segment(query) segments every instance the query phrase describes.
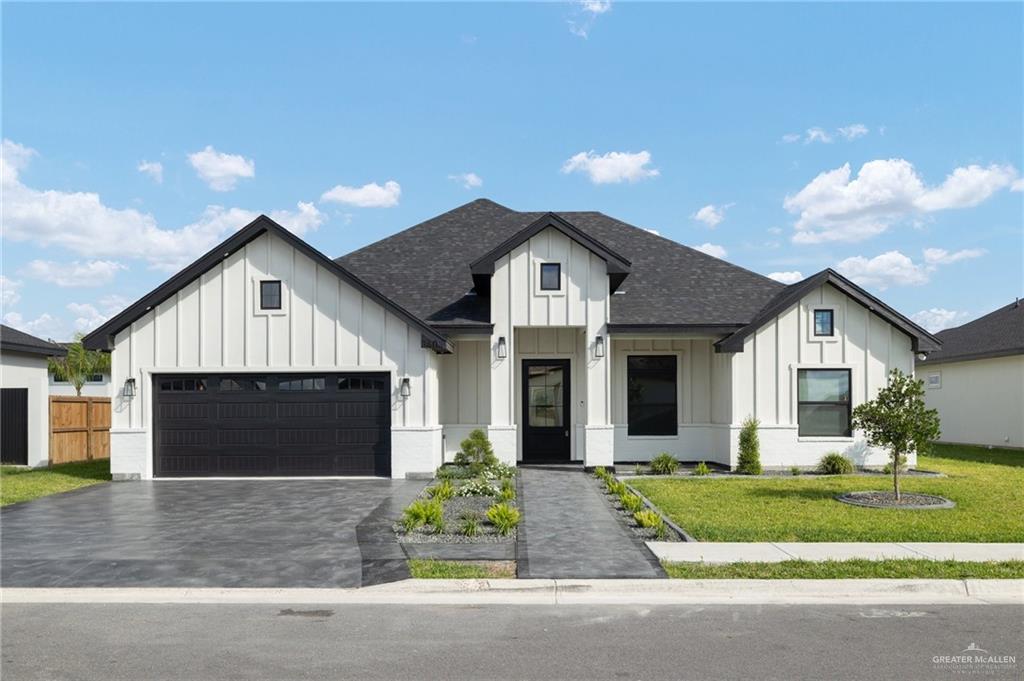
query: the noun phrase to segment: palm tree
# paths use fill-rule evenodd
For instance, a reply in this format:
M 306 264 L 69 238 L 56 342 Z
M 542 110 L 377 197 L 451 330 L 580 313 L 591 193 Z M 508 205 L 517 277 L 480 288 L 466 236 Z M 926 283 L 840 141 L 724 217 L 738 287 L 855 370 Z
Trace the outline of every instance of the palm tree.
M 68 345 L 66 357 L 49 358 L 49 369 L 57 380 L 65 380 L 75 387 L 76 395 L 80 396 L 82 387 L 91 375 L 110 372 L 110 355 L 104 352 L 85 349 L 81 341 L 83 334 L 78 333 L 75 337 L 75 341 Z

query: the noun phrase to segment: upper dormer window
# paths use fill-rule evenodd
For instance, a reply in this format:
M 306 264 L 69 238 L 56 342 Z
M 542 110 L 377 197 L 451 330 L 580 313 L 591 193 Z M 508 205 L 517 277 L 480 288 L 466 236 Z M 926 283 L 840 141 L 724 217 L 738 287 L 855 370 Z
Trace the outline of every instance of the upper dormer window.
M 260 310 L 282 310 L 282 282 L 279 280 L 265 280 L 260 282 Z
M 561 289 L 561 267 L 560 263 L 541 263 L 540 268 L 540 289 L 543 291 L 557 291 Z
M 834 335 L 834 311 L 831 309 L 816 309 L 814 312 L 814 335 L 820 337 L 830 337 Z

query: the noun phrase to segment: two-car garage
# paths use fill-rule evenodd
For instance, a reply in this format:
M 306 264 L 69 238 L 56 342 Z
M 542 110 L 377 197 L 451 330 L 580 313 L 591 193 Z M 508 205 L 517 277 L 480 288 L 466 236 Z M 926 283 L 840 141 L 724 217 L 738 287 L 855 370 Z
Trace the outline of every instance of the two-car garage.
M 390 417 L 390 374 L 382 373 L 169 374 L 153 376 L 154 475 L 160 477 L 351 476 L 391 476 Z

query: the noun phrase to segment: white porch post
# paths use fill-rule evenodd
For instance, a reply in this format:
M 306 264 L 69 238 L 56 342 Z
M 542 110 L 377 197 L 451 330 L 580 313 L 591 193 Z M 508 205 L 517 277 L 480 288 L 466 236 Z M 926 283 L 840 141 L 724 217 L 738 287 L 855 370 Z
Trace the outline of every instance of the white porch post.
M 614 427 L 611 421 L 611 342 L 607 334 L 607 322 L 609 310 L 609 300 L 607 275 L 592 268 L 590 292 L 587 302 L 586 329 L 583 349 L 586 375 L 586 417 L 583 457 L 584 467 L 614 466 Z M 603 339 L 602 356 L 598 356 L 598 335 Z
M 490 392 L 490 412 L 488 435 L 498 459 L 504 463 L 515 465 L 517 458 L 517 429 L 514 416 L 515 402 L 513 390 L 515 385 L 514 363 L 515 341 L 509 306 L 510 275 L 507 255 L 496 263 L 495 272 L 491 279 L 491 318 L 493 330 L 489 340 Z M 499 357 L 499 343 L 504 338 L 504 358 Z

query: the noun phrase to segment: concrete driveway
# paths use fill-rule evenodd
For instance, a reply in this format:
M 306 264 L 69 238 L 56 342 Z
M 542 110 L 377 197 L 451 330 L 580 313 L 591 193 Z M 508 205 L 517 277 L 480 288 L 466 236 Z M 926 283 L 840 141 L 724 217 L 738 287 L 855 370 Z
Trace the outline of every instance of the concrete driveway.
M 423 489 L 424 481 L 383 480 L 236 480 L 130 482 L 106 484 L 10 506 L 0 511 L 0 584 L 5 587 L 139 587 L 164 586 L 227 587 L 353 587 L 408 577 L 404 554 L 390 530 L 390 521 Z

